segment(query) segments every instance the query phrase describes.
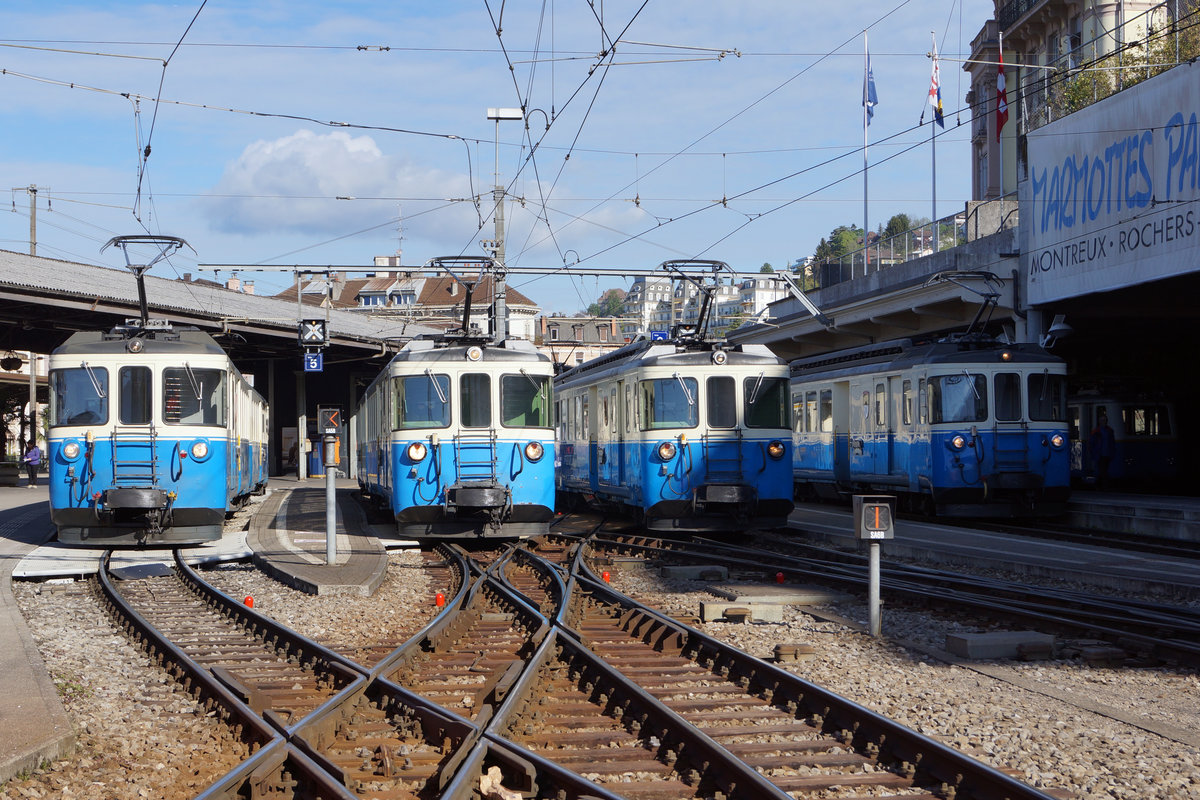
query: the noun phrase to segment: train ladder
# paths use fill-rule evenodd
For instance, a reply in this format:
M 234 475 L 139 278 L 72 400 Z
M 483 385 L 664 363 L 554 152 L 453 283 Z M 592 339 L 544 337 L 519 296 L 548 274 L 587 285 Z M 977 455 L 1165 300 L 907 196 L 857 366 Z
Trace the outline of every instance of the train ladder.
M 148 426 L 128 427 L 114 427 L 111 434 L 113 467 L 113 485 L 120 487 L 153 487 L 158 485 L 157 472 L 157 434 L 155 428 L 152 424 Z
M 454 437 L 455 457 L 458 471 L 457 482 L 472 481 L 496 482 L 496 434 L 493 429 L 479 434 L 459 433 Z
M 735 428 L 729 434 L 717 437 L 709 433 L 702 436 L 704 459 L 707 481 L 741 481 L 743 477 L 742 452 L 742 429 Z
M 993 440 L 993 463 L 995 473 L 1021 473 L 1028 470 L 1029 447 L 1028 426 L 1023 421 L 1014 423 L 1000 423 L 995 426 Z

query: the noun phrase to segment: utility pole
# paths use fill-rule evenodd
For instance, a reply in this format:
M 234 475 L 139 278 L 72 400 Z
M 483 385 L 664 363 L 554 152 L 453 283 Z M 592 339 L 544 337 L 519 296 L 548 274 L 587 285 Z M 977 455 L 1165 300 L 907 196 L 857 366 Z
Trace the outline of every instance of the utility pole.
M 495 329 L 493 333 L 495 342 L 500 343 L 508 337 L 508 315 L 506 305 L 506 272 L 504 220 L 504 204 L 505 190 L 500 181 L 498 163 L 498 132 L 500 120 L 524 120 L 523 108 L 487 108 L 487 118 L 495 121 L 496 131 L 495 145 L 494 200 L 495 240 L 493 244 L 494 269 L 493 274 L 494 299 L 493 312 Z
M 36 250 L 37 239 L 36 234 L 36 223 L 37 195 L 40 188 L 32 184 L 26 187 L 13 187 L 12 191 L 25 191 L 29 196 L 30 218 L 29 247 L 29 253 L 32 257 L 37 255 Z

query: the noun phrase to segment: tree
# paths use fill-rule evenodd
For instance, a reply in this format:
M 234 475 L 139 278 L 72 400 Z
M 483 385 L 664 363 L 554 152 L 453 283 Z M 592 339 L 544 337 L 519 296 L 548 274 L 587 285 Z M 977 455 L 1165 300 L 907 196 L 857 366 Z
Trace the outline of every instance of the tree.
M 882 233 L 884 238 L 890 238 L 901 234 L 913 228 L 913 224 L 909 216 L 903 213 L 894 214 L 888 221 Z
M 760 273 L 773 273 L 774 269 L 769 262 L 765 262 L 760 268 Z
M 614 288 L 603 293 L 598 301 L 588 306 L 585 314 L 595 317 L 615 317 L 621 315 L 626 294 L 624 290 Z
M 863 231 L 853 225 L 849 226 L 841 225 L 832 231 L 828 239 L 822 239 L 815 253 L 816 260 L 823 263 L 837 260 L 843 255 L 861 247 L 863 240 Z

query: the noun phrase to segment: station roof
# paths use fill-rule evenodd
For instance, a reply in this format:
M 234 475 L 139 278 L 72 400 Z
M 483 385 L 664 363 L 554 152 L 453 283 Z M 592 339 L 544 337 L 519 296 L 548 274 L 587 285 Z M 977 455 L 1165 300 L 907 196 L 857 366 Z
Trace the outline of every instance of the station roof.
M 301 313 L 304 319 L 328 318 L 330 338 L 326 359 L 384 358 L 399 350 L 407 340 L 436 329 L 393 317 L 381 317 L 362 312 L 297 306 L 296 301 L 233 291 L 207 281 L 173 280 L 146 275 L 145 290 L 150 318 L 168 318 L 172 323 L 195 326 L 214 335 L 235 361 L 286 358 L 300 361 L 297 326 Z M 55 348 L 76 330 L 106 329 L 141 315 L 136 278 L 129 269 L 97 266 L 0 250 L 0 350 L 30 350 L 43 354 Z

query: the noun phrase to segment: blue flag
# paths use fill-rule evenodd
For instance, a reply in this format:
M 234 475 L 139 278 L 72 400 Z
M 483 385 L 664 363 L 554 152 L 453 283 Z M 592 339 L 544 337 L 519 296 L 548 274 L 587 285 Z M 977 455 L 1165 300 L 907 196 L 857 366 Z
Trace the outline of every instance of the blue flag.
M 874 113 L 874 108 L 878 103 L 876 89 L 870 59 L 869 52 L 867 52 L 866 69 L 863 94 L 863 104 L 866 109 L 867 121 L 867 125 L 869 125 Z

